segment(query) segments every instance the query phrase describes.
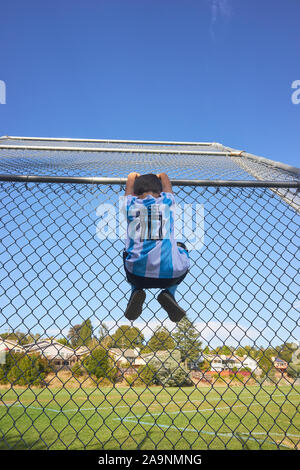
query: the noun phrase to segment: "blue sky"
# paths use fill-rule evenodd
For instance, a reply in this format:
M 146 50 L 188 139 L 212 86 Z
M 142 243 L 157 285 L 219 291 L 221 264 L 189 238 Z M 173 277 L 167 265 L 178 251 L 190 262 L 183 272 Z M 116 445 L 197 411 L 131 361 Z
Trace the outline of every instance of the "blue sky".
M 299 26 L 300 4 L 299 0 L 143 0 L 65 0 L 45 2 L 35 0 L 21 1 L 12 0 L 1 4 L 0 27 L 0 78 L 6 85 L 6 104 L 0 104 L 0 135 L 95 138 L 214 141 L 299 167 L 300 121 L 300 106 L 292 103 L 292 82 L 300 79 L 300 31 Z
M 300 121 L 300 106 L 292 103 L 292 83 L 300 78 L 300 0 L 181 0 L 102 0 L 12 1 L 0 6 L 0 78 L 6 85 L 6 104 L 0 104 L 0 135 L 88 138 L 206 141 L 217 142 L 299 167 Z M 9 317 L 11 328 L 44 330 L 57 336 L 96 311 L 94 326 L 102 318 L 112 329 L 125 322 L 123 316 L 129 289 L 123 274 L 121 260 L 122 242 L 109 246 L 111 257 L 105 253 L 105 244 L 95 240 L 96 213 L 94 205 L 88 213 L 90 234 L 83 223 L 73 223 L 68 211 L 63 214 L 68 224 L 57 231 L 45 217 L 42 197 L 31 188 L 30 199 L 26 188 L 22 205 L 13 191 L 4 184 L 3 201 L 0 217 L 6 265 L 0 272 L 4 280 L 1 289 L 4 324 Z M 222 239 L 218 240 L 215 233 L 219 215 L 214 203 L 209 213 L 211 201 L 204 201 L 206 205 L 206 246 L 201 255 L 193 252 L 194 304 L 191 315 L 206 341 L 226 342 L 230 334 L 232 342 L 280 343 L 300 335 L 295 326 L 299 316 L 294 304 L 298 294 L 294 279 L 295 267 L 289 255 L 295 255 L 296 239 L 291 238 L 297 229 L 291 223 L 293 211 L 279 203 L 273 226 L 267 226 L 271 215 L 264 210 L 253 215 L 257 231 L 247 251 L 240 253 L 244 245 L 234 239 L 238 224 L 228 238 L 226 223 L 219 228 Z M 160 315 L 158 303 L 150 296 L 151 303 L 138 324 L 149 337 L 158 320 L 163 321 L 170 331 L 174 327 Z M 59 202 L 73 201 L 74 216 L 79 214 L 78 194 L 48 194 L 47 209 L 59 226 Z M 239 217 L 248 227 L 244 234 L 246 246 L 252 222 L 247 206 L 247 218 Z M 227 281 L 237 290 L 231 289 L 223 281 L 229 274 L 240 279 Z M 258 244 L 261 250 L 259 262 L 251 257 Z M 187 285 L 179 288 L 184 308 Z M 230 267 L 230 257 L 224 256 L 232 250 L 235 265 Z M 255 262 L 257 273 L 254 278 L 250 261 Z M 206 287 L 197 301 L 200 285 Z M 123 283 L 116 284 L 120 270 Z M 270 267 L 263 258 L 269 254 Z M 82 231 L 77 238 L 74 228 Z M 105 295 L 100 290 L 105 282 Z M 224 264 L 221 273 L 218 262 Z M 104 280 L 103 264 L 107 270 Z M 18 230 L 26 234 L 23 239 Z M 73 284 L 69 286 L 69 274 Z

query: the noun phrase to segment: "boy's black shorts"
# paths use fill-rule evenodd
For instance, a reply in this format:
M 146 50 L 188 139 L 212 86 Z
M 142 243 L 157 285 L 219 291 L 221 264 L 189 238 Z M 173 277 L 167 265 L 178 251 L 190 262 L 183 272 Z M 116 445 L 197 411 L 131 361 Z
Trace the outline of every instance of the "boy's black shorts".
M 182 276 L 175 278 L 153 278 L 138 276 L 131 273 L 127 270 L 125 263 L 126 258 L 128 253 L 124 249 L 123 255 L 123 259 L 124 267 L 126 275 L 128 282 L 132 284 L 136 287 L 140 289 L 149 288 L 165 288 L 180 284 L 185 277 L 188 272 L 188 269 Z M 177 245 L 183 248 L 188 251 L 184 243 L 178 242 L 177 241 Z

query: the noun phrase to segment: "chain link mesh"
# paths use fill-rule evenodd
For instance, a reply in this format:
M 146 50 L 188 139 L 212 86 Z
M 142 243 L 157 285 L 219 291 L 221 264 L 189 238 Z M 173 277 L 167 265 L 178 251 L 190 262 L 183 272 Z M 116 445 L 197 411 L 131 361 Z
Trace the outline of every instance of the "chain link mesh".
M 122 256 L 124 241 L 119 225 L 119 198 L 124 192 L 124 186 L 119 184 L 28 183 L 2 181 L 0 213 L 0 280 L 1 313 L 0 318 L 0 420 L 1 449 L 298 449 L 300 444 L 299 393 L 299 212 L 299 189 L 255 187 L 174 186 L 174 190 L 181 217 L 186 207 L 193 225 L 187 231 L 184 218 L 177 226 L 178 238 L 190 245 L 191 270 L 178 288 L 178 301 L 188 314 L 178 323 L 172 323 L 157 301 L 158 289 L 148 289 L 142 315 L 133 323 L 125 319 L 124 314 L 131 289 L 125 278 Z M 101 175 L 121 176 L 138 164 L 140 172 L 146 172 L 154 166 L 150 156 L 109 154 L 85 154 L 83 159 L 76 154 L 44 153 L 3 150 L 2 173 L 15 174 L 22 168 L 22 174 L 89 175 L 101 169 Z M 258 177 L 235 162 L 233 157 L 168 157 L 156 158 L 155 168 L 163 167 L 173 179 L 179 176 L 242 179 L 252 181 Z

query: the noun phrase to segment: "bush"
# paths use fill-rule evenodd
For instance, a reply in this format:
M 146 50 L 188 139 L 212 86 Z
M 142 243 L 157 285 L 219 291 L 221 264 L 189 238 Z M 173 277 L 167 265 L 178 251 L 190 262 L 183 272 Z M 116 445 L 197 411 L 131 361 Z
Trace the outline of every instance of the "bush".
M 71 371 L 72 371 L 72 375 L 75 377 L 79 377 L 83 375 L 83 370 L 80 364 L 80 363 L 77 362 L 72 368 Z
M 173 387 L 176 386 L 185 386 L 193 384 L 189 377 L 189 373 L 182 364 L 178 364 L 176 360 L 170 359 L 165 362 L 163 366 L 158 369 L 155 375 L 155 383 L 160 385 Z
M 293 363 L 288 366 L 287 373 L 291 378 L 296 379 L 300 377 L 300 365 L 298 364 L 293 364 Z
M 114 383 L 115 381 L 113 379 L 107 378 L 99 378 L 98 382 L 97 382 L 99 386 L 107 386 L 111 387 Z
M 45 385 L 44 379 L 50 371 L 49 363 L 46 359 L 37 354 L 25 355 L 22 353 L 16 353 L 10 352 L 6 358 L 6 363 L 0 367 L 0 383 L 10 383 L 13 385 L 35 385 L 40 386 Z
M 154 384 L 155 382 L 156 377 L 157 369 L 152 366 L 148 365 L 147 365 L 142 368 L 139 369 L 139 371 L 133 374 L 126 377 L 125 376 L 125 380 L 129 386 L 149 386 Z
M 240 382 L 244 382 L 244 376 L 241 374 L 237 373 L 235 376 L 235 380 Z
M 7 384 L 8 382 L 7 378 L 7 374 L 3 365 L 0 365 L 0 384 Z
M 150 365 L 146 365 L 141 369 L 139 371 L 139 376 L 141 380 L 142 384 L 143 384 L 147 386 L 154 384 L 155 382 L 157 371 L 157 370 L 154 366 Z
M 135 386 L 140 385 L 140 379 L 137 373 L 133 373 L 135 374 L 129 375 L 126 377 L 124 377 L 125 382 L 130 386 Z
M 101 347 L 97 347 L 99 348 L 94 349 L 89 356 L 85 358 L 83 362 L 83 366 L 87 372 L 91 375 L 95 375 L 98 379 L 109 376 L 110 363 L 108 355 L 106 351 Z

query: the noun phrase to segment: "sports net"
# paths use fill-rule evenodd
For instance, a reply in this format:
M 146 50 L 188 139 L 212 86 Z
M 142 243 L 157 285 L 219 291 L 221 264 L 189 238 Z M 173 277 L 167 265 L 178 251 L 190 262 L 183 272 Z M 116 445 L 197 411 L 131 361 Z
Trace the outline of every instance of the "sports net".
M 48 141 L 8 138 L 0 140 L 0 188 L 1 194 L 0 221 L 0 300 L 0 421 L 1 449 L 298 449 L 300 440 L 299 399 L 300 395 L 299 322 L 299 175 L 295 169 L 237 152 L 217 144 L 107 142 L 103 141 Z M 188 315 L 177 324 L 172 323 L 157 301 L 158 289 L 148 289 L 142 316 L 132 323 L 123 317 L 131 291 L 123 270 L 124 229 L 121 222 L 120 197 L 124 192 L 124 179 L 131 170 L 144 173 L 165 171 L 172 180 L 178 207 L 176 226 L 177 239 L 188 245 L 191 262 L 190 271 L 178 288 L 176 298 Z

